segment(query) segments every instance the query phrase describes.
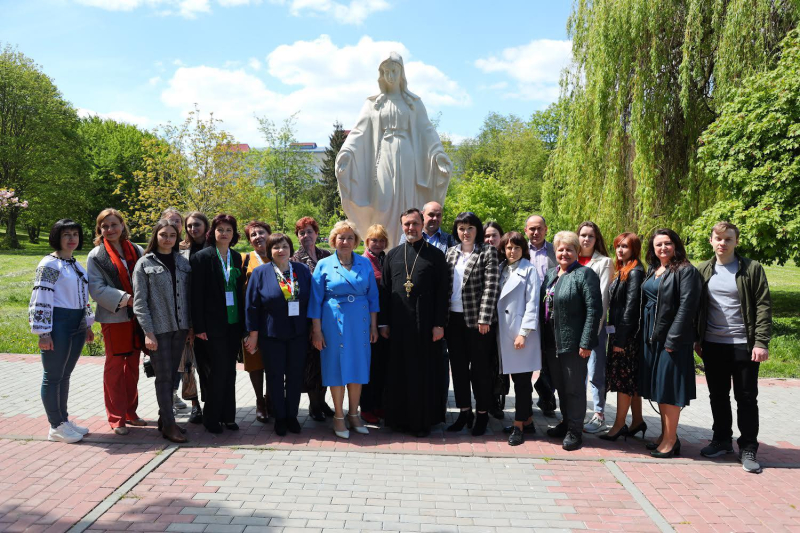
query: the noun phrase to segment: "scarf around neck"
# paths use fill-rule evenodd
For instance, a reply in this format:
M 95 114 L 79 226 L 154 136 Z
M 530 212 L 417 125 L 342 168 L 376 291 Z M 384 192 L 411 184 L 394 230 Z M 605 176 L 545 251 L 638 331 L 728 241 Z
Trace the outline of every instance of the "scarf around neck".
M 128 294 L 133 295 L 133 288 L 131 280 L 130 272 L 132 272 L 139 257 L 134 245 L 128 240 L 121 241 L 121 245 L 123 250 L 124 258 L 127 264 L 127 269 L 120 255 L 114 246 L 104 239 L 103 241 L 104 247 L 116 269 L 123 289 Z

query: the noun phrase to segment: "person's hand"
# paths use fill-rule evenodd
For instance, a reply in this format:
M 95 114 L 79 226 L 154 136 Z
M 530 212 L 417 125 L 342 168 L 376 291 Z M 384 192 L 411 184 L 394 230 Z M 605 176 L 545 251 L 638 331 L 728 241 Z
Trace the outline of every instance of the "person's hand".
M 154 334 L 150 333 L 146 333 L 145 346 L 148 350 L 153 351 L 157 350 L 158 346 L 158 343 L 156 339 Z
M 669 348 L 664 347 L 666 348 L 665 349 L 669 354 L 670 352 L 670 354 L 674 352 L 674 350 Z
M 452 163 L 448 156 L 444 153 L 440 152 L 435 157 L 435 161 L 439 170 L 443 175 L 447 176 L 451 173 Z
M 207 341 L 208 339 L 207 335 L 204 331 L 203 333 L 199 333 L 195 335 L 195 338 L 198 338 L 202 340 Z
M 613 348 L 613 352 L 618 353 L 624 353 L 624 348 L 619 348 L 621 347 L 614 346 Z
M 379 327 L 380 335 L 385 339 L 389 339 L 390 333 L 390 327 L 388 326 L 384 326 L 380 328 Z
M 754 347 L 752 353 L 751 361 L 756 362 L 762 362 L 767 361 L 769 357 L 769 353 L 768 349 L 758 347 Z
M 129 295 L 127 303 L 127 307 L 133 307 L 134 303 L 134 299 L 132 295 Z
M 85 339 L 86 343 L 92 343 L 94 340 L 94 333 L 91 328 L 87 328 L 86 336 Z
M 326 347 L 326 345 L 322 331 L 316 330 L 312 330 L 312 344 L 319 352 Z
M 486 324 L 478 324 L 478 330 L 480 334 L 484 335 L 489 333 L 490 329 L 490 325 Z
M 43 335 L 39 337 L 38 345 L 40 349 L 44 351 L 48 351 L 53 350 L 53 342 L 50 334 L 46 334 L 48 335 Z
M 370 328 L 370 343 L 374 343 L 373 344 L 377 342 L 379 337 L 378 334 L 378 330 L 377 326 L 374 326 Z
M 702 350 L 702 346 L 700 342 L 695 342 L 693 347 L 695 352 L 698 356 L 702 358 L 703 356 Z
M 514 348 L 518 350 L 519 349 L 521 349 L 525 347 L 526 337 L 521 336 L 523 335 L 518 335 L 515 339 L 514 344 Z
M 337 177 L 342 175 L 346 170 L 351 161 L 351 155 L 347 152 L 341 152 L 339 156 L 336 161 L 336 169 L 335 169 Z
M 588 358 L 591 354 L 591 349 L 581 348 L 579 350 L 579 354 L 581 358 Z
M 245 339 L 244 344 L 249 353 L 253 354 L 257 351 L 258 345 L 258 331 L 253 331 L 255 332 L 250 332 L 249 336 Z
M 436 342 L 440 340 L 444 337 L 444 328 L 440 327 L 434 327 L 433 330 L 433 342 Z

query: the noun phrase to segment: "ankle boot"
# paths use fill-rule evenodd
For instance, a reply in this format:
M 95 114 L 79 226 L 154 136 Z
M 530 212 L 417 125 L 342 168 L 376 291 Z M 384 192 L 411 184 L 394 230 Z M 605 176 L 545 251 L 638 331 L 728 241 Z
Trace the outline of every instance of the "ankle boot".
M 479 436 L 484 435 L 488 424 L 489 418 L 489 413 L 487 412 L 482 413 L 478 412 L 476 417 L 474 426 L 472 430 L 472 436 Z
M 172 442 L 179 443 L 183 443 L 187 442 L 187 438 L 183 434 L 177 424 L 173 423 L 162 429 L 162 434 L 164 438 Z
M 473 411 L 471 409 L 466 411 L 460 411 L 459 415 L 456 421 L 451 425 L 447 427 L 447 432 L 457 432 L 462 430 L 466 425 L 469 429 L 473 427 L 474 415 Z

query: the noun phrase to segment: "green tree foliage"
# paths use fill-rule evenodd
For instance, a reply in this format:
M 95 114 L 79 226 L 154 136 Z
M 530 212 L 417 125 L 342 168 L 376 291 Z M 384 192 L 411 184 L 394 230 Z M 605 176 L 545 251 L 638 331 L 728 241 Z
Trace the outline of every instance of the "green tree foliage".
M 59 195 L 59 212 L 65 216 L 84 207 L 75 193 L 83 187 L 79 157 L 78 118 L 74 109 L 63 97 L 51 79 L 30 59 L 7 45 L 0 49 L 0 188 L 14 189 L 16 194 L 30 201 L 29 215 L 42 213 L 50 200 Z M 22 209 L 17 206 L 9 209 L 7 215 L 6 245 L 16 248 L 20 246 L 17 234 L 17 223 Z
M 694 238 L 692 252 L 706 257 L 711 251 L 707 241 L 710 229 L 718 220 L 730 220 L 742 229 L 740 246 L 743 253 L 769 263 L 776 261 L 781 264 L 792 258 L 800 264 L 800 139 L 800 32 L 796 28 L 784 39 L 778 65 L 769 72 L 752 76 L 743 82 L 741 88 L 734 90 L 731 101 L 723 106 L 719 117 L 703 134 L 699 151 L 700 168 L 726 192 L 726 197 L 709 207 L 690 229 Z
M 328 148 L 325 151 L 325 156 L 321 170 L 322 177 L 321 182 L 321 201 L 323 214 L 325 219 L 329 219 L 334 216 L 342 216 L 343 210 L 338 185 L 338 181 L 335 174 L 335 160 L 347 136 L 341 124 L 338 121 L 333 124 L 334 130 L 329 139 L 330 143 Z
M 472 211 L 484 222 L 491 220 L 498 222 L 506 231 L 522 228 L 526 215 L 513 208 L 514 193 L 508 188 L 496 177 L 481 173 L 469 175 L 469 178 L 451 182 L 444 208 L 443 218 L 446 230 L 451 231 L 449 226 L 458 214 L 465 211 Z
M 774 62 L 778 43 L 798 21 L 798 2 L 791 0 L 576 0 L 567 30 L 573 43 L 573 65 L 562 78 L 562 96 L 559 107 L 561 135 L 547 169 L 543 190 L 542 209 L 553 229 L 574 229 L 581 220 L 594 219 L 609 237 L 627 229 L 645 234 L 658 226 L 671 226 L 680 232 L 721 193 L 716 183 L 706 179 L 697 164 L 698 139 L 744 76 L 767 70 Z

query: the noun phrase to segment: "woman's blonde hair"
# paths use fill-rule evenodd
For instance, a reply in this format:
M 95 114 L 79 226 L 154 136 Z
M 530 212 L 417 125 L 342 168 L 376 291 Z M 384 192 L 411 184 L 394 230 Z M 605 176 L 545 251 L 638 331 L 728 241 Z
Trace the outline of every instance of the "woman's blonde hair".
M 367 242 L 371 239 L 380 240 L 382 239 L 388 241 L 388 233 L 383 225 L 379 224 L 372 224 L 368 229 L 365 236 L 364 241 Z
M 106 208 L 99 213 L 96 219 L 96 221 L 94 245 L 100 245 L 103 241 L 102 233 L 100 227 L 101 223 L 109 216 L 114 216 L 118 218 L 123 227 L 120 237 L 120 241 L 129 240 L 129 230 L 125 221 L 124 217 L 121 212 L 113 208 Z
M 553 242 L 554 249 L 558 248 L 560 244 L 566 244 L 572 246 L 576 254 L 580 251 L 580 243 L 578 235 L 574 232 L 570 231 L 562 231 L 557 233 L 554 237 Z
M 329 244 L 331 247 L 335 247 L 336 237 L 340 234 L 348 230 L 352 231 L 355 236 L 356 241 L 354 247 L 357 247 L 360 243 L 360 238 L 355 225 L 352 221 L 348 220 L 344 220 L 336 223 L 333 227 L 330 233 L 329 238 Z

